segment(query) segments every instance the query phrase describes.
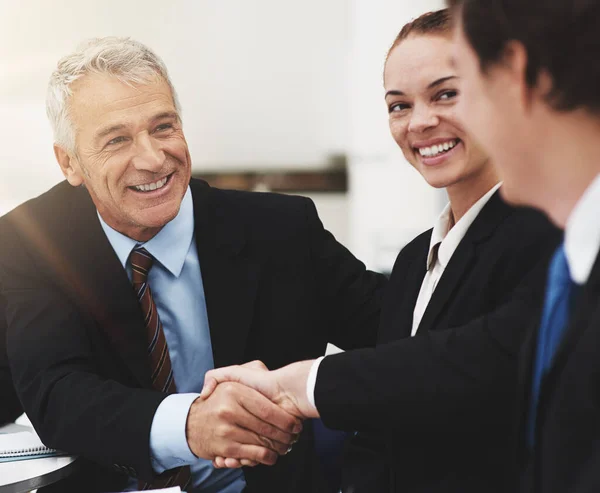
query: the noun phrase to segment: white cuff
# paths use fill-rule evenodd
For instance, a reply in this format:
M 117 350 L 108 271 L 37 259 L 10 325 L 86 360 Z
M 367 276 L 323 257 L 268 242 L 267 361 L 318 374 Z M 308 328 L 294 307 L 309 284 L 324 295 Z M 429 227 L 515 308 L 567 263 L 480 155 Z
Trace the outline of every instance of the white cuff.
M 166 470 L 185 465 L 189 465 L 199 460 L 190 450 L 186 436 L 186 427 L 187 419 L 191 405 L 198 398 L 200 394 L 190 393 L 183 394 L 171 394 L 163 400 L 157 409 L 152 422 L 150 436 L 151 461 L 154 471 L 159 474 Z
M 320 357 L 314 361 L 309 372 L 307 380 L 306 388 L 306 392 L 307 398 L 310 404 L 315 411 L 318 411 L 316 407 L 314 394 L 315 390 L 316 382 L 318 371 L 320 364 L 324 357 Z

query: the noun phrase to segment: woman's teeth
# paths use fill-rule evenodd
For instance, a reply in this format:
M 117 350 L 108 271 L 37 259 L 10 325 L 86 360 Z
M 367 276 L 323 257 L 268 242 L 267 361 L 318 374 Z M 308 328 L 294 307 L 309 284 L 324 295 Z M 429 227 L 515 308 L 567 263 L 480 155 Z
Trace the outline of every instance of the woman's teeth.
M 440 154 L 448 151 L 453 148 L 458 144 L 459 140 L 458 139 L 454 139 L 446 142 L 428 147 L 421 148 L 417 149 L 422 157 L 434 157 Z
M 139 191 L 145 191 L 143 192 L 151 191 L 162 188 L 166 183 L 168 180 L 168 176 L 158 181 L 153 183 L 134 186 L 135 189 Z

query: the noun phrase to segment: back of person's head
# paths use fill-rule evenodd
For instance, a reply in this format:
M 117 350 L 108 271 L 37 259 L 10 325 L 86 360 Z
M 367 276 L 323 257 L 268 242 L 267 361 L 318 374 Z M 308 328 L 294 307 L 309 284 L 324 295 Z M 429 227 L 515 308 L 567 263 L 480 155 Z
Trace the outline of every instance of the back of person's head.
M 162 79 L 170 86 L 176 110 L 180 112 L 177 96 L 164 63 L 153 51 L 141 43 L 126 37 L 106 37 L 91 39 L 81 44 L 76 51 L 62 58 L 50 78 L 47 94 L 46 109 L 54 134 L 55 144 L 74 152 L 75 144 L 74 130 L 69 113 L 69 104 L 72 93 L 72 84 L 86 75 L 107 75 L 115 77 L 126 84 L 146 84 Z
M 465 37 L 479 58 L 481 70 L 485 72 L 492 65 L 501 61 L 508 42 L 517 41 L 523 44 L 527 53 L 526 83 L 531 87 L 536 86 L 541 73 L 548 73 L 552 82 L 552 88 L 547 95 L 547 101 L 555 110 L 566 111 L 581 108 L 597 113 L 600 109 L 600 6 L 599 0 L 446 0 L 454 14 L 461 20 Z
M 405 39 L 412 35 L 438 35 L 451 37 L 452 33 L 452 17 L 448 8 L 435 11 L 428 12 L 411 21 L 404 25 L 395 39 L 388 51 L 387 58 L 393 49 Z

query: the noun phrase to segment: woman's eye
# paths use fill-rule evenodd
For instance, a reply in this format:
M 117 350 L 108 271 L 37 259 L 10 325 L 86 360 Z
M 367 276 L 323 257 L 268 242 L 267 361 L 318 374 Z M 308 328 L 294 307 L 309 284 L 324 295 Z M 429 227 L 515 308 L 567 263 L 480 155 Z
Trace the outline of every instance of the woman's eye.
M 395 112 L 399 112 L 407 109 L 411 106 L 405 103 L 395 103 L 389 106 L 389 111 L 390 113 Z
M 446 90 L 448 91 L 443 91 L 438 97 L 439 100 L 448 100 L 456 98 L 458 94 L 458 91 L 454 90 Z

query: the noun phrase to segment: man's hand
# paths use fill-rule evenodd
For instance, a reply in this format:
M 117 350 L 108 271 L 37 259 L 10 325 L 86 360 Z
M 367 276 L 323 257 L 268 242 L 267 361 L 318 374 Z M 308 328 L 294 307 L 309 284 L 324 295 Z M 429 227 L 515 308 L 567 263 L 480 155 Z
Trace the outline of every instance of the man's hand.
M 275 371 L 269 372 L 261 362 L 254 362 L 239 366 L 234 366 L 212 370 L 205 375 L 205 383 L 200 397 L 206 399 L 224 382 L 236 382 L 253 388 L 260 392 L 272 401 L 290 413 L 302 419 L 319 416 L 317 411 L 309 402 L 306 393 L 306 383 L 313 361 L 306 361 L 293 364 Z M 217 456 L 213 461 L 214 468 L 239 468 L 243 466 L 255 466 L 256 462 L 249 458 L 240 459 L 229 456 Z
M 186 425 L 186 436 L 191 450 L 197 457 L 213 460 L 217 457 L 227 457 L 235 459 L 243 459 L 272 466 L 280 455 L 285 454 L 302 428 L 301 421 L 272 402 L 257 391 L 237 383 L 227 383 L 216 388 L 210 397 L 196 399 L 190 409 Z
M 274 371 L 267 371 L 246 366 L 233 366 L 212 370 L 206 373 L 204 386 L 200 397 L 206 399 L 213 393 L 219 384 L 226 382 L 236 382 L 252 388 L 259 392 L 294 416 L 303 419 L 319 417 L 318 411 L 311 405 L 306 394 L 306 387 L 308 376 L 313 360 L 295 363 Z

